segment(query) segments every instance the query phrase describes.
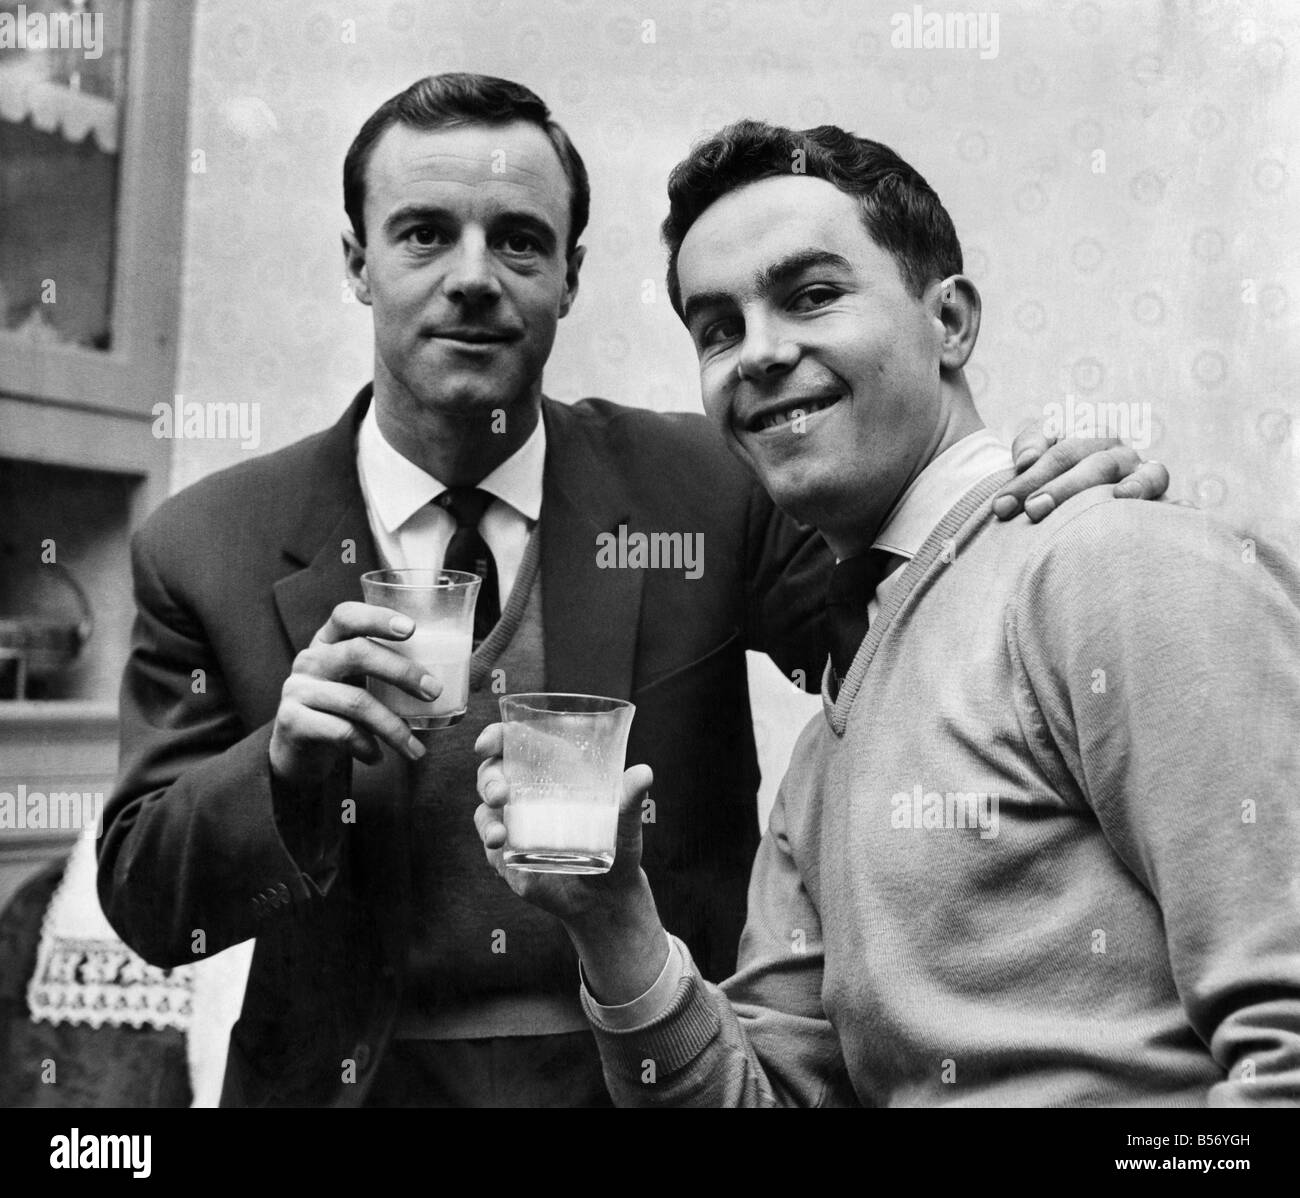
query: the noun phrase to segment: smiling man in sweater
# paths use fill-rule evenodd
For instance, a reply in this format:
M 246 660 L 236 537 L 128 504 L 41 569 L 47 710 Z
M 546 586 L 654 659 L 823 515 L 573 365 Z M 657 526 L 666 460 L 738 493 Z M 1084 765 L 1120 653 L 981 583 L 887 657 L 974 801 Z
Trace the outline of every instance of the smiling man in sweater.
M 803 132 L 740 121 L 696 148 L 670 178 L 669 289 L 698 351 L 705 408 L 732 448 L 788 514 L 821 530 L 837 557 L 828 603 L 833 652 L 823 680 L 823 710 L 802 733 L 755 863 L 737 974 L 718 987 L 703 980 L 681 940 L 665 934 L 639 854 L 638 802 L 652 780 L 644 765 L 629 770 L 617 860 L 598 880 L 503 872 L 516 892 L 562 917 L 584 963 L 583 999 L 616 1101 L 632 1105 L 1023 1105 L 1288 1103 L 1300 1099 L 1300 747 L 1300 575 L 1291 561 L 1193 510 L 1166 504 L 1118 504 L 1100 487 L 1072 498 L 1044 525 L 986 519 L 1005 472 L 1005 451 L 977 417 L 963 371 L 977 341 L 981 308 L 949 217 L 924 179 L 886 147 L 829 127 Z M 495 758 L 481 768 L 477 827 L 498 869 L 506 786 Z M 479 740 L 483 754 L 500 752 L 495 727 Z

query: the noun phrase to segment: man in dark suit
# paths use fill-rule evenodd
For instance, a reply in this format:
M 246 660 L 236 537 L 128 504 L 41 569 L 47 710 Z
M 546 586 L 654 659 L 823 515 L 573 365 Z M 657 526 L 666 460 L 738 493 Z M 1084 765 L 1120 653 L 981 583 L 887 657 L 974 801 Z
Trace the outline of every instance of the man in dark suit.
M 629 697 L 637 706 L 628 753 L 656 769 L 653 803 L 645 808 L 646 869 L 661 880 L 663 915 L 712 978 L 732 971 L 757 833 L 757 776 L 744 650 L 765 650 L 789 677 L 817 678 L 825 659 L 819 607 L 831 558 L 820 537 L 778 513 L 700 417 L 656 415 L 591 399 L 568 407 L 542 397 L 541 376 L 557 327 L 577 292 L 589 192 L 582 161 L 539 99 L 518 85 L 471 75 L 425 79 L 383 106 L 365 123 L 345 161 L 345 254 L 355 290 L 375 315 L 375 377 L 333 429 L 205 480 L 166 503 L 136 536 L 133 552 L 138 617 L 123 685 L 121 782 L 106 813 L 98 883 L 105 912 L 121 936 L 149 961 L 173 966 L 257 937 L 242 1015 L 232 1034 L 225 1105 L 601 1104 L 608 1101 L 593 1040 L 574 996 L 576 960 L 559 924 L 506 893 L 485 865 L 472 824 L 476 738 L 506 691 L 551 690 Z M 385 566 L 450 566 L 475 560 L 482 575 L 469 710 L 461 724 L 417 738 L 364 688 L 367 675 L 427 698 L 429 679 L 386 644 L 412 631 L 389 610 L 361 603 L 360 574 Z M 604 569 L 599 537 L 620 532 L 679 533 L 704 550 L 698 568 Z M 1105 455 L 1056 483 L 1058 500 L 1124 464 Z M 1015 492 L 1022 499 L 1058 465 L 1047 462 Z M 1163 491 L 1158 467 L 1129 488 Z

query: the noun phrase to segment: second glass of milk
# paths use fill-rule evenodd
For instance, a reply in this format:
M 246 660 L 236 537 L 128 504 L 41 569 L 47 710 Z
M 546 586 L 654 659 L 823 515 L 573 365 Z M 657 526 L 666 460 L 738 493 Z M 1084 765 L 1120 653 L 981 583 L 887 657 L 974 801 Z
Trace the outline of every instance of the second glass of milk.
M 538 872 L 584 874 L 608 872 L 614 860 L 626 746 L 635 707 L 627 701 L 599 696 L 556 693 L 527 693 L 504 696 L 499 700 L 503 726 L 503 768 L 511 792 L 502 816 L 508 834 L 503 858 L 508 867 Z
M 413 660 L 441 685 L 442 691 L 434 701 L 423 700 L 384 680 L 368 676 L 367 687 L 372 695 L 406 722 L 414 731 L 449 727 L 463 718 L 467 708 L 474 611 L 481 580 L 478 575 L 450 570 L 404 569 L 375 571 L 364 574 L 361 580 L 365 602 L 394 610 L 414 620 L 416 630 L 405 640 L 384 640 L 379 643 Z

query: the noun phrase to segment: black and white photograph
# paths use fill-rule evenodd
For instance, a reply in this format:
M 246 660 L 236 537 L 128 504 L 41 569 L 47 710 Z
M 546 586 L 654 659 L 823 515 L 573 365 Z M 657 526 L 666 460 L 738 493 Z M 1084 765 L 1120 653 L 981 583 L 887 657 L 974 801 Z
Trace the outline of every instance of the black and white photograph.
M 1259 1173 L 1291 1143 L 1274 1113 L 1300 1104 L 1300 10 L 1279 0 L 614 0 L 0 0 L 0 1104 L 24 1133 L 27 1178 L 83 1169 L 138 1179 L 191 1179 L 214 1116 L 164 1114 L 192 1108 L 294 1108 L 296 1116 L 242 1116 L 252 1137 L 399 1133 L 415 1153 L 432 1109 L 542 1112 L 570 1108 L 975 1108 L 953 1146 L 1021 1130 L 1021 1155 L 1102 1180 L 1124 1172 Z M 932 1117 L 883 1114 L 875 1144 L 929 1137 Z

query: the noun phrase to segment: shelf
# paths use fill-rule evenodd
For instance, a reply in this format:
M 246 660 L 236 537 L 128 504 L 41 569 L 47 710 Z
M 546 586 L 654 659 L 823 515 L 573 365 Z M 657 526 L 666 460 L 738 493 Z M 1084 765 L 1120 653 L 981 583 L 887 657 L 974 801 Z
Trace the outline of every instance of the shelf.
M 32 792 L 93 794 L 102 803 L 112 793 L 117 765 L 118 714 L 115 702 L 95 700 L 53 700 L 45 701 L 0 701 L 0 801 L 11 805 L 0 831 L 0 906 L 31 874 L 45 863 L 64 857 L 83 832 L 75 827 L 28 827 L 13 823 L 17 807 Z
M 0 738 L 6 738 L 14 732 L 29 729 L 47 730 L 65 725 L 80 735 L 92 735 L 105 732 L 115 732 L 117 720 L 117 705 L 116 701 L 71 699 L 67 700 L 0 700 Z
M 92 132 L 99 149 L 106 154 L 115 155 L 118 147 L 119 110 L 116 102 L 49 81 L 15 78 L 12 73 L 0 72 L 0 119 L 17 124 L 30 120 L 35 128 L 41 132 L 61 135 L 68 143 L 79 144 Z

